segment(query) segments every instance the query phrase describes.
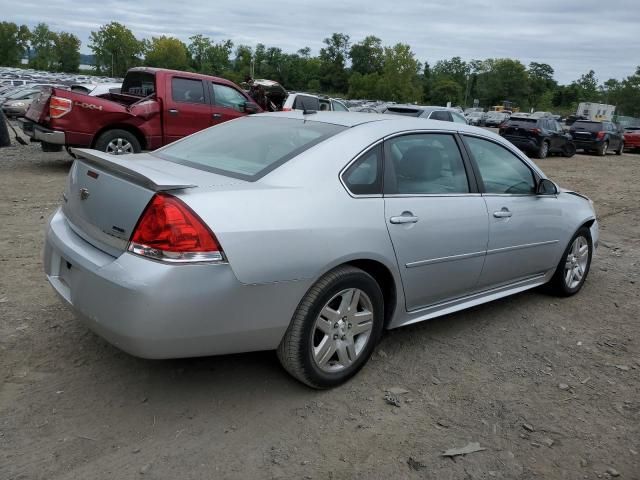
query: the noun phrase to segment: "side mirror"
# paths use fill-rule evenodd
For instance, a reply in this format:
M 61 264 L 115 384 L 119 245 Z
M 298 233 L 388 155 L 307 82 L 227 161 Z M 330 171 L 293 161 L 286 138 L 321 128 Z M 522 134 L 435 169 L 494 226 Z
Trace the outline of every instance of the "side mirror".
M 244 112 L 248 114 L 259 113 L 260 109 L 257 104 L 250 102 L 246 102 L 244 105 Z
M 543 178 L 539 182 L 537 186 L 536 194 L 541 195 L 555 195 L 559 192 L 556 186 L 552 181 Z

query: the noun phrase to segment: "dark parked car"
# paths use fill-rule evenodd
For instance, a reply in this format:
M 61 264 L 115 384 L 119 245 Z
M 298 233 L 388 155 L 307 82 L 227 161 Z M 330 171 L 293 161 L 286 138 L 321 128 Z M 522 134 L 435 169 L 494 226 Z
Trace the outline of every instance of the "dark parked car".
M 428 119 L 446 121 L 467 124 L 467 121 L 463 115 L 456 111 L 446 107 L 430 106 L 408 105 L 389 105 L 382 113 L 424 118 Z
M 489 111 L 491 112 L 487 112 L 487 116 L 485 118 L 485 126 L 490 127 L 498 127 L 509 119 L 509 115 L 507 113 L 503 112 Z
M 536 118 L 530 117 L 521 117 L 513 116 L 499 129 L 499 134 L 506 139 L 522 150 L 531 153 L 538 158 L 544 158 L 551 153 L 559 153 L 566 157 L 570 157 L 575 154 L 576 148 L 570 135 L 564 132 L 557 122 L 553 118 L 547 117 Z
M 600 156 L 604 156 L 610 150 L 614 150 L 617 155 L 621 155 L 624 149 L 624 136 L 622 131 L 613 123 L 609 121 L 595 121 L 577 120 L 571 127 L 569 131 L 575 145 L 579 149 L 583 149 L 585 152 L 594 151 Z

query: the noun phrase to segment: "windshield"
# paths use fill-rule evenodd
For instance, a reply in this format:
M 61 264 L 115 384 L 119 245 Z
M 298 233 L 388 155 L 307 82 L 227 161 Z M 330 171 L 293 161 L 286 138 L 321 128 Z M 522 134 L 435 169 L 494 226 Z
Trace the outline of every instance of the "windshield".
M 219 174 L 251 181 L 255 181 L 289 160 L 330 137 L 346 129 L 346 127 L 332 124 L 287 118 L 261 117 L 255 116 L 224 123 L 193 135 L 159 150 L 152 154 L 166 160 Z

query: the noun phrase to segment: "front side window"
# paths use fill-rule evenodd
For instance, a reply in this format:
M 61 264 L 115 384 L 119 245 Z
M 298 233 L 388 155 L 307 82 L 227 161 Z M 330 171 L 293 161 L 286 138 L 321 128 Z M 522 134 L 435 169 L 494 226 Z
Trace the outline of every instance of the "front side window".
M 388 182 L 385 181 L 385 193 L 392 194 L 454 194 L 469 193 L 469 187 L 462 157 L 454 137 L 448 134 L 415 134 L 393 138 L 387 142 L 387 149 L 388 153 L 385 157 L 389 169 Z
M 172 97 L 175 102 L 186 103 L 194 103 L 205 104 L 205 97 L 203 83 L 201 80 L 188 79 L 176 77 L 172 78 Z
M 503 147 L 490 141 L 474 137 L 466 137 L 465 140 L 471 154 L 475 160 L 484 184 L 485 193 L 504 194 L 535 194 L 535 178 L 531 169 L 515 155 Z
M 342 103 L 338 101 L 332 100 L 332 104 L 334 112 L 335 111 L 348 111 L 348 110 Z
M 370 195 L 382 193 L 382 149 L 380 144 L 363 155 L 346 170 L 342 177 L 348 189 L 355 195 Z
M 215 105 L 225 108 L 229 108 L 238 111 L 242 112 L 244 111 L 247 100 L 243 95 L 233 88 L 220 84 L 212 83 L 214 96 L 214 101 Z

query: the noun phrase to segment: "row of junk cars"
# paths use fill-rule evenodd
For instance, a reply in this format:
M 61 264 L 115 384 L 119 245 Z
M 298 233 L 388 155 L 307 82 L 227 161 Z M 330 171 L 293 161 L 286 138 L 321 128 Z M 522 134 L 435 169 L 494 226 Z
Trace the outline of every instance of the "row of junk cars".
M 20 119 L 25 133 L 35 141 L 41 141 L 44 151 L 55 151 L 76 146 L 98 148 L 114 154 L 132 153 L 161 146 L 148 144 L 142 135 L 137 138 L 132 130 L 129 136 L 120 133 L 118 138 L 109 137 L 108 125 L 101 124 L 99 118 L 105 118 L 111 103 L 116 102 L 120 110 L 124 104 L 127 116 L 135 112 L 135 104 L 148 102 L 154 96 L 169 106 L 177 131 L 182 123 L 169 103 L 174 102 L 184 112 L 187 108 L 184 103 L 211 103 L 213 116 L 223 121 L 242 115 L 266 110 L 343 111 L 399 115 L 497 128 L 500 135 L 531 156 L 542 159 L 555 153 L 569 158 L 579 150 L 603 156 L 612 152 L 620 155 L 625 150 L 640 150 L 640 124 L 624 128 L 608 120 L 592 121 L 580 118 L 563 119 L 549 112 L 515 113 L 508 111 L 485 111 L 481 108 L 442 107 L 367 100 L 349 100 L 299 92 L 288 92 L 275 81 L 251 79 L 249 84 L 236 85 L 226 80 L 197 74 L 142 67 L 131 69 L 123 79 L 79 75 L 0 67 L 0 105 L 6 117 Z M 94 132 L 84 132 L 82 137 L 87 144 L 80 144 L 61 133 L 55 124 L 56 115 L 45 115 L 53 108 L 61 108 L 55 102 L 72 105 L 80 105 L 83 109 L 93 111 L 91 122 L 81 116 L 76 123 L 95 124 Z M 205 87 L 200 97 L 185 100 L 184 95 L 193 95 L 193 85 L 201 82 Z M 206 122 L 199 126 L 190 119 L 190 128 L 183 128 L 183 136 L 209 126 Z M 156 132 L 155 138 L 167 136 L 165 144 L 179 137 L 168 132 Z M 256 92 L 266 99 L 253 103 Z M 65 122 L 66 129 L 74 115 L 67 115 Z M 113 148 L 127 142 L 131 148 Z M 126 97 L 140 95 L 140 102 Z M 140 124 L 141 115 L 131 124 Z M 159 85 L 172 85 L 164 90 Z M 33 103 L 35 107 L 27 114 Z

